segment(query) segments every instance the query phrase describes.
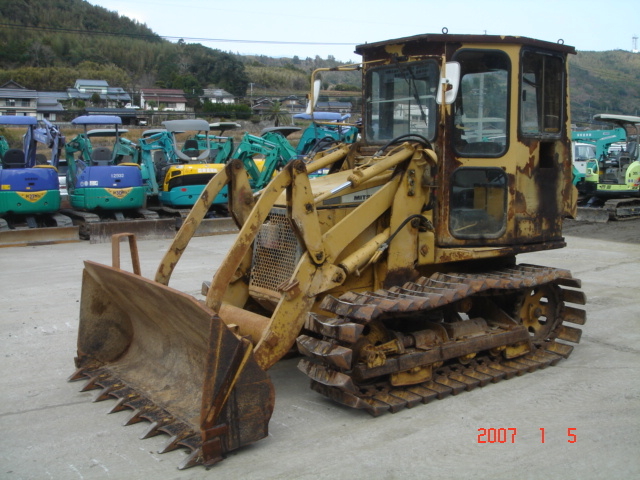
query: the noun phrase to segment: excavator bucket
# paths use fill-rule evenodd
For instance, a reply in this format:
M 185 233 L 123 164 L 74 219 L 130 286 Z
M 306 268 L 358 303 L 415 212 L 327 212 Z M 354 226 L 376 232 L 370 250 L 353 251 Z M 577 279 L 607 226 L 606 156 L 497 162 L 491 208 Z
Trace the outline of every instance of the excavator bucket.
M 70 380 L 89 379 L 84 389 L 102 388 L 96 400 L 115 398 L 117 402 L 112 412 L 130 408 L 134 412 L 127 425 L 146 419 L 152 424 L 142 438 L 165 432 L 171 437 L 161 453 L 185 446 L 193 452 L 178 468 L 186 468 L 196 465 L 210 466 L 223 459 L 228 452 L 267 436 L 267 429 L 274 405 L 274 390 L 267 373 L 254 362 L 251 341 L 236 335 L 213 311 L 190 296 L 143 277 L 120 269 L 87 261 L 83 274 L 76 372 Z

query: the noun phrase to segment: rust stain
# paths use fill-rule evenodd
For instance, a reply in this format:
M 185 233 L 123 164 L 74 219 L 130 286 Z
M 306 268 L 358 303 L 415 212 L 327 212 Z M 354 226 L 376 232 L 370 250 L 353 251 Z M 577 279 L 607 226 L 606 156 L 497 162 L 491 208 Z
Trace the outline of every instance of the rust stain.
M 389 288 L 393 286 L 401 285 L 407 282 L 415 280 L 419 277 L 419 272 L 413 268 L 409 267 L 405 267 L 403 268 L 399 268 L 388 272 L 383 284 L 383 288 Z

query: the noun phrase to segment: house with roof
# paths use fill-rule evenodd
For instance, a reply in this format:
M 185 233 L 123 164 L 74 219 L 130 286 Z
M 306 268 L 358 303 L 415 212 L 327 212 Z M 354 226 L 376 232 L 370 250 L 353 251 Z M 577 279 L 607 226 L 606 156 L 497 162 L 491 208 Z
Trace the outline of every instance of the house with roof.
M 58 116 L 65 112 L 65 109 L 61 102 L 67 99 L 66 92 L 37 92 L 38 96 L 37 103 L 37 117 L 39 120 L 44 119 L 54 122 L 58 120 Z
M 0 86 L 0 115 L 28 116 L 37 117 L 37 109 L 38 95 L 35 90 L 26 89 L 25 87 L 12 80 Z
M 56 121 L 58 115 L 64 112 L 64 108 L 60 102 L 66 100 L 67 96 L 66 92 L 39 92 L 34 90 L 28 89 L 14 81 L 10 81 L 0 86 L 0 115 L 33 116 L 39 120 L 46 119 L 52 121 Z
M 251 106 L 251 110 L 256 114 L 261 114 L 269 112 L 272 109 L 274 102 L 271 98 L 267 97 L 261 97 L 254 100 Z
M 278 99 L 283 108 L 292 113 L 301 113 L 306 111 L 306 103 L 301 102 L 300 98 L 294 95 L 291 95 L 284 98 Z
M 330 101 L 328 102 L 317 102 L 316 107 L 316 111 L 336 112 L 342 114 L 352 113 L 351 112 L 353 106 L 351 102 L 344 102 Z
M 140 90 L 140 105 L 142 109 L 147 110 L 173 111 L 180 112 L 185 112 L 187 101 L 183 91 L 178 89 L 144 88 Z
M 236 103 L 235 97 L 231 94 L 225 90 L 220 88 L 211 88 L 207 89 L 204 89 L 201 97 L 200 95 L 200 101 L 204 103 L 204 102 L 208 100 L 212 103 L 218 103 L 231 104 Z
M 306 109 L 306 104 L 302 103 L 298 97 L 292 95 L 284 98 L 262 97 L 258 98 L 253 102 L 252 109 L 253 112 L 258 115 L 267 113 L 271 111 L 275 103 L 279 103 L 281 110 L 292 113 L 292 114 L 304 112 Z
M 66 90 L 70 100 L 81 100 L 88 104 L 96 93 L 99 97 L 102 104 L 109 108 L 116 108 L 131 102 L 131 97 L 122 87 L 112 87 L 104 80 L 99 80 L 77 79 L 73 87 Z

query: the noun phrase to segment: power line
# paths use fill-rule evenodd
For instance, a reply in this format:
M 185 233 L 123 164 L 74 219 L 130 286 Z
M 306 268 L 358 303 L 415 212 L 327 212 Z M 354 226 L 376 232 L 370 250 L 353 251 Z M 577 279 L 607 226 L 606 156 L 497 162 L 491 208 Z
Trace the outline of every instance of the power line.
M 192 37 L 169 36 L 154 34 L 143 34 L 84 30 L 53 27 L 26 26 L 17 24 L 0 23 L 0 26 L 35 30 L 54 31 L 52 32 L 94 35 L 114 36 L 147 39 L 154 39 L 161 38 L 169 40 L 173 39 L 178 40 L 184 40 L 204 42 L 237 43 L 270 44 L 295 45 L 314 45 L 337 46 L 349 46 L 356 45 L 356 43 L 326 42 L 285 41 L 265 40 L 233 39 L 220 39 Z

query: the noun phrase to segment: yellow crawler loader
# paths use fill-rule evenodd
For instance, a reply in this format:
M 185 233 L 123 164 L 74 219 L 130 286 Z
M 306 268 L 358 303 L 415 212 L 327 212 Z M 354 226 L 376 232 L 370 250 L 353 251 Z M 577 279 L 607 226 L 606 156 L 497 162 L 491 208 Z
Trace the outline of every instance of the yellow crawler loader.
M 363 91 L 361 139 L 356 143 L 333 146 L 308 160 L 292 160 L 263 190 L 254 195 L 241 162 L 233 161 L 210 181 L 163 258 L 153 279 L 141 277 L 135 237 L 129 236 L 133 273 L 120 268 L 120 235 L 113 238 L 113 266 L 86 261 L 83 278 L 75 379 L 86 379 L 85 389 L 100 388 L 97 399 L 117 399 L 113 410 L 133 409 L 130 422 L 151 421 L 147 436 L 165 433 L 171 436 L 164 451 L 186 446 L 192 452 L 179 468 L 215 464 L 231 451 L 265 437 L 276 397 L 267 370 L 294 349 L 302 356 L 298 368 L 310 378 L 312 389 L 338 402 L 378 416 L 549 366 L 570 355 L 586 318 L 580 283 L 567 270 L 516 263 L 516 254 L 564 247 L 562 218 L 575 215 L 577 194 L 572 182 L 567 55 L 575 52 L 573 47 L 521 37 L 454 35 L 442 32 L 357 46 L 364 63 L 345 68 L 362 69 Z M 225 185 L 229 190 L 229 210 L 241 231 L 210 282 L 204 282 L 202 301 L 171 288 L 168 280 L 211 201 Z M 319 93 L 318 70 L 310 96 L 311 111 Z

